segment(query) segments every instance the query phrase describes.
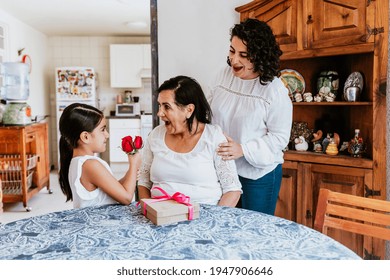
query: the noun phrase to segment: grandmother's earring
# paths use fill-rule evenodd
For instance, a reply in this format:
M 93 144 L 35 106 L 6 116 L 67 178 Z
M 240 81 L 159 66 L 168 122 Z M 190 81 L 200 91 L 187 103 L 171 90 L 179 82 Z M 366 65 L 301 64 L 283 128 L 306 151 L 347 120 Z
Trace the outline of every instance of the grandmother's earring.
M 227 56 L 227 63 L 230 67 L 231 66 L 231 62 L 229 56 Z

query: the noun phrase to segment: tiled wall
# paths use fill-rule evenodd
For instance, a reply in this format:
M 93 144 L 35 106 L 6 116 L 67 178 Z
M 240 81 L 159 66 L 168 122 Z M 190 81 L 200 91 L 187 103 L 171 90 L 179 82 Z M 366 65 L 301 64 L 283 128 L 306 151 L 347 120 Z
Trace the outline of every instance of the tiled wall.
M 102 110 L 104 108 L 105 115 L 109 115 L 110 110 L 114 110 L 117 94 L 123 93 L 125 89 L 110 88 L 110 71 L 109 48 L 109 44 L 127 44 L 150 43 L 150 37 L 96 37 L 62 36 L 60 37 L 49 37 L 50 63 L 49 72 L 50 90 L 53 94 L 50 97 L 50 125 L 51 129 L 50 133 L 51 157 L 51 161 L 57 168 L 57 156 L 58 152 L 57 135 L 57 127 L 55 97 L 55 68 L 65 66 L 86 66 L 95 68 L 97 76 L 97 93 L 99 100 L 99 105 Z M 132 89 L 133 96 L 140 96 L 141 110 L 147 112 L 151 112 L 151 84 L 150 79 L 144 79 L 143 88 Z

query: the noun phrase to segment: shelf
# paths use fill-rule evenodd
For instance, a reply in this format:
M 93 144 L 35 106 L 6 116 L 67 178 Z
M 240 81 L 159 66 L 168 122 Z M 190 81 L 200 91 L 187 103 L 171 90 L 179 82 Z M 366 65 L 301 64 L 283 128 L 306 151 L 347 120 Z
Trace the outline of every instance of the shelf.
M 372 106 L 373 104 L 373 102 L 346 102 L 339 101 L 335 102 L 293 102 L 293 105 L 296 106 Z
M 319 164 L 325 164 L 343 166 L 351 167 L 373 169 L 373 160 L 366 158 L 355 158 L 348 155 L 341 155 L 331 156 L 326 154 L 307 151 L 293 151 L 291 150 L 284 153 L 284 160 L 305 162 Z

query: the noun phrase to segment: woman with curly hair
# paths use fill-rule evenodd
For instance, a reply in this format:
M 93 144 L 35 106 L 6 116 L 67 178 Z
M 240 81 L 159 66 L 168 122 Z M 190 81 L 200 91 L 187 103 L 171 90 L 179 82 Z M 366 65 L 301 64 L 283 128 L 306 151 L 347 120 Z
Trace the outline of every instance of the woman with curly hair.
M 273 215 L 275 211 L 277 199 L 279 193 L 282 176 L 283 149 L 288 145 L 292 122 L 292 105 L 287 89 L 278 77 L 281 51 L 269 26 L 264 22 L 254 19 L 248 19 L 236 25 L 231 29 L 230 48 L 226 66 L 217 76 L 209 89 L 208 98 L 213 114 L 213 123 L 220 125 L 227 137 L 228 141 L 219 145 L 218 154 L 225 160 L 235 160 L 242 187 L 241 207 Z

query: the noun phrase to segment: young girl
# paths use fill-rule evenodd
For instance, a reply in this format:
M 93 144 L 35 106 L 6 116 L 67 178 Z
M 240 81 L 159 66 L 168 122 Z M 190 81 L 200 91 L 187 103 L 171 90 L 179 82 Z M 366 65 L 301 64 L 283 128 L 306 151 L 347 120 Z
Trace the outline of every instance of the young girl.
M 94 107 L 89 105 L 78 103 L 73 103 L 65 108 L 61 116 L 59 123 L 60 132 L 61 136 L 59 145 L 60 153 L 60 161 L 59 180 L 61 188 L 67 199 L 66 201 L 72 200 L 74 208 L 116 203 L 127 204 L 131 203 L 135 191 L 137 175 L 137 171 L 141 163 L 141 157 L 139 152 L 134 155 L 128 155 L 129 164 L 129 168 L 123 178 L 118 181 L 113 175 L 109 165 L 103 160 L 93 154 L 106 151 L 106 143 L 109 135 L 106 129 L 106 120 L 102 112 Z

